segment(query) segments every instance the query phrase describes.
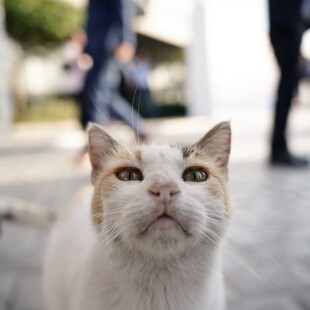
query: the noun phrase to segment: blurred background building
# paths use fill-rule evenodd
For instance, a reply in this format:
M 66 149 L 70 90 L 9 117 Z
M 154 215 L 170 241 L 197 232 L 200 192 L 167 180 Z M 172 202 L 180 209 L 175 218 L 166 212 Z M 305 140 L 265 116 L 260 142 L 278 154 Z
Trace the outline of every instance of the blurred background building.
M 5 12 L 3 6 L 2 0 L 0 2 L 0 43 L 1 47 L 0 52 L 0 130 L 8 129 L 12 120 L 12 115 L 13 111 L 12 104 L 10 96 L 9 87 L 9 81 L 8 77 L 10 74 L 10 48 L 8 39 L 6 35 L 4 24 Z
M 273 101 L 277 73 L 268 38 L 267 1 L 254 0 L 250 2 L 246 0 L 237 0 L 232 2 L 227 0 L 135 0 L 137 14 L 133 26 L 138 35 L 138 44 L 150 52 L 152 63 L 152 69 L 149 79 L 150 90 L 160 105 L 163 116 L 181 115 L 186 113 L 190 115 L 211 115 L 222 118 L 231 117 L 240 107 L 245 113 L 255 107 L 261 109 L 270 109 Z M 77 113 L 72 100 L 68 100 L 79 88 L 82 75 L 69 64 L 81 51 L 80 43 L 73 35 L 83 27 L 86 0 L 41 1 L 5 0 L 2 10 L 2 25 L 4 13 L 6 11 L 6 27 L 9 34 L 22 48 L 18 49 L 19 57 L 10 71 L 1 70 L 10 81 L 10 88 L 14 101 L 15 120 L 25 120 L 29 109 L 40 110 L 43 106 L 48 107 L 46 117 L 55 110 L 62 110 L 64 114 L 51 116 L 56 118 L 65 117 L 75 117 Z M 310 42 L 309 35 L 305 35 L 302 51 L 306 60 L 310 59 L 309 50 Z M 5 40 L 5 34 L 2 26 L 1 41 Z M 5 53 L 8 48 L 3 48 L 1 52 Z M 2 66 L 8 66 L 6 61 Z M 46 23 L 41 23 L 44 18 Z

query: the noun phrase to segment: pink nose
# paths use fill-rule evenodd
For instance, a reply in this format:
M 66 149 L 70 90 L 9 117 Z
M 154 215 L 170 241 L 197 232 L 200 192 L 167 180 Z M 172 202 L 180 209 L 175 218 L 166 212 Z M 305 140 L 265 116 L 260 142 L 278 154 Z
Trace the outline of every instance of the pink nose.
M 157 197 L 161 203 L 166 203 L 170 201 L 174 196 L 180 192 L 180 190 L 177 184 L 175 183 L 163 183 L 155 182 L 150 186 L 149 190 L 148 190 L 151 195 Z

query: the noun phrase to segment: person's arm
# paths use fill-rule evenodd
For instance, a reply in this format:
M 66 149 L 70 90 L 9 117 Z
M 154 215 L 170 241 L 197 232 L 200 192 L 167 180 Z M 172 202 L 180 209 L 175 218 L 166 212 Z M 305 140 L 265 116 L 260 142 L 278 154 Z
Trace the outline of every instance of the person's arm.
M 117 23 L 119 27 L 120 35 L 120 42 L 119 46 L 115 49 L 115 56 L 118 61 L 122 63 L 126 63 L 130 62 L 133 58 L 135 54 L 136 36 L 132 29 L 132 21 L 134 17 L 134 6 L 131 0 L 113 0 L 115 1 L 117 17 Z
M 120 29 L 120 42 L 126 42 L 130 43 L 135 46 L 136 46 L 136 36 L 132 29 L 132 22 L 134 18 L 135 14 L 134 7 L 132 0 L 114 0 L 117 7 L 116 13 L 117 15 L 117 19 Z

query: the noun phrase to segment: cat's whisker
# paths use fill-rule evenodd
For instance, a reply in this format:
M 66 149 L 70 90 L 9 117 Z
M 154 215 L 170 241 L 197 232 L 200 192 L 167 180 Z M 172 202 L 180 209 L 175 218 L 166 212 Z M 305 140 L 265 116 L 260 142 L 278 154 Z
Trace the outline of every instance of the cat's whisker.
M 271 261 L 281 273 L 287 277 L 287 280 L 291 281 L 290 276 L 289 278 L 288 274 L 282 267 L 275 259 L 271 254 L 266 251 L 261 247 L 244 236 L 240 235 L 237 236 L 247 242 L 246 243 L 251 245 L 260 252 L 260 253 Z
M 249 223 L 243 223 L 237 222 L 239 223 L 232 222 L 231 225 L 231 229 L 238 232 L 239 231 L 243 232 L 246 230 L 244 229 L 249 229 L 249 228 L 256 232 L 256 229 L 260 234 L 265 233 L 272 233 L 286 226 L 284 225 L 261 225 Z M 211 211 L 207 210 L 206 214 L 209 216 L 209 220 L 215 221 L 218 220 L 212 217 L 218 215 L 222 216 L 221 212 L 215 211 Z M 226 219 L 225 224 L 226 226 L 227 222 L 231 221 Z
M 98 250 L 100 250 L 105 247 L 104 246 L 107 241 L 111 241 L 111 236 L 112 236 L 117 233 L 110 228 L 109 229 L 105 227 L 105 229 L 104 230 L 100 230 L 99 234 L 100 238 L 98 241 L 94 250 L 96 251 Z
M 111 127 L 111 128 L 113 127 L 109 119 L 99 108 L 96 103 L 94 97 L 91 101 L 91 103 L 95 108 L 100 115 L 104 118 Z
M 231 227 L 231 231 L 235 234 L 240 234 L 238 233 L 245 234 L 250 234 L 248 235 L 258 234 L 262 236 L 265 235 L 271 235 L 271 236 L 280 231 L 281 230 L 277 227 L 265 227 L 253 226 L 253 227 L 246 225 L 241 225 L 237 226 L 233 225 Z
M 284 291 L 280 288 L 268 282 L 264 279 L 256 272 L 253 269 L 240 253 L 238 253 L 236 247 L 235 249 L 230 245 L 227 243 L 225 243 L 225 247 L 224 247 L 228 252 L 230 254 L 237 259 L 237 261 L 243 265 L 243 267 L 246 267 L 249 272 L 256 278 L 263 283 L 269 287 L 280 292 Z M 217 244 L 217 243 L 221 241 L 221 237 L 217 235 L 214 231 L 208 230 L 203 234 L 209 239 L 209 240 Z M 280 266 L 280 270 L 282 269 Z
M 107 241 L 111 242 L 114 240 L 130 227 L 132 225 L 127 224 L 126 226 L 119 230 L 114 227 L 110 227 L 110 228 L 105 227 L 105 230 L 103 230 L 99 233 L 105 238 L 99 241 L 101 242 L 99 242 L 101 246 L 105 244 Z M 113 231 L 110 230 L 114 229 L 113 230 Z
M 117 211 L 105 212 L 101 213 L 104 215 L 102 216 L 107 216 L 115 214 L 121 214 L 121 210 Z
M 234 228 L 238 229 L 238 227 L 257 229 L 260 233 L 263 230 L 270 229 L 268 230 L 276 231 L 282 229 L 288 225 L 282 224 L 284 225 L 267 225 L 269 224 L 263 225 L 257 224 L 255 221 L 255 223 L 240 221 L 236 222 L 235 220 L 232 225 L 234 226 Z
M 283 292 L 284 290 L 277 286 L 267 281 L 261 276 L 256 272 L 254 270 L 249 263 L 245 260 L 243 256 L 230 246 L 227 247 L 230 249 L 230 254 L 231 252 L 239 263 L 241 262 L 242 266 L 247 268 L 247 269 L 253 276 L 266 285 L 271 288 L 279 292 Z
M 206 214 L 209 215 L 209 214 L 218 215 L 222 215 L 222 211 L 220 210 L 206 210 Z
M 214 232 L 212 230 L 206 229 L 207 230 L 203 231 L 204 236 L 208 238 L 209 240 L 217 243 L 218 242 L 221 240 L 221 237 L 219 236 Z
M 107 211 L 103 210 L 103 211 L 97 213 L 93 213 L 92 216 L 106 216 L 112 214 L 120 214 L 122 210 L 122 208 L 118 209 L 120 210 Z
M 217 227 L 227 229 L 228 224 L 230 224 L 230 220 L 228 219 L 216 219 L 211 217 L 213 216 L 209 216 L 207 220 L 209 224 L 210 223 L 211 223 L 217 226 Z
M 140 114 L 140 110 L 141 98 L 141 88 L 139 89 L 139 93 L 138 108 L 138 114 Z M 140 119 L 138 119 L 137 124 L 138 132 L 140 132 Z M 140 138 L 138 136 L 138 144 L 139 148 L 141 146 L 140 142 Z
M 115 232 L 116 231 L 112 232 L 107 232 L 103 239 L 98 243 L 99 248 L 102 249 L 104 245 L 108 242 L 112 242 L 119 234 L 119 232 Z
M 114 136 L 117 136 L 116 130 L 115 128 L 106 115 L 101 111 L 97 105 L 94 100 L 91 100 L 92 104 L 100 114 L 107 122 L 109 126 L 109 127 L 112 131 Z M 125 149 L 130 152 L 131 152 L 131 151 L 127 144 L 123 142 L 119 141 L 119 144 Z
M 140 85 L 140 78 L 139 78 L 137 83 L 135 89 L 131 103 L 131 107 L 132 111 L 131 116 L 132 120 L 132 124 L 134 124 L 134 107 L 133 107 L 136 95 L 136 93 Z M 140 148 L 139 141 L 139 137 L 135 137 L 134 141 L 135 141 L 135 142 Z M 137 126 L 138 134 L 139 132 L 139 126 Z M 138 116 L 139 114 L 139 109 L 138 111 Z M 138 140 L 138 142 L 137 144 L 136 140 Z M 140 119 L 136 120 L 139 121 L 139 120 Z
M 269 259 L 270 259 L 273 264 L 275 264 L 275 265 L 279 271 L 281 271 L 284 275 L 289 276 L 288 275 L 285 271 L 274 258 L 272 255 L 267 252 L 262 248 L 244 236 L 240 234 L 238 234 L 238 237 L 243 239 L 248 243 L 246 244 L 250 244 L 254 247 L 262 254 Z M 214 219 L 209 219 L 209 223 L 210 222 L 215 225 L 223 231 L 227 230 L 226 229 L 226 225 L 224 225 L 213 220 Z M 289 277 L 288 278 L 288 280 L 290 280 Z

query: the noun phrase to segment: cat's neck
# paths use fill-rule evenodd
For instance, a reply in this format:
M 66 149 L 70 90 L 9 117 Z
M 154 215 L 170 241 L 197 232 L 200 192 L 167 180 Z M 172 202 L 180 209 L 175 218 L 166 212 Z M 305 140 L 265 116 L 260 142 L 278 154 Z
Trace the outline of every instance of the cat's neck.
M 114 291 L 114 295 L 108 296 L 112 299 L 116 299 L 110 303 L 115 303 L 121 295 L 122 302 L 130 304 L 132 308 L 137 310 L 148 309 L 156 310 L 163 309 L 179 310 L 186 309 L 200 310 L 201 309 L 222 309 L 223 292 L 222 275 L 222 268 L 219 256 L 220 247 L 212 245 L 202 245 L 204 246 L 194 248 L 190 251 L 174 258 L 163 260 L 155 260 L 145 255 L 120 247 L 115 247 L 106 252 L 96 256 L 96 260 L 95 264 L 99 269 L 93 271 L 98 275 L 104 264 L 106 273 L 102 273 L 103 289 L 104 295 L 104 283 L 108 282 L 111 290 L 111 283 L 115 284 Z M 114 309 L 122 309 L 122 305 L 118 307 Z

